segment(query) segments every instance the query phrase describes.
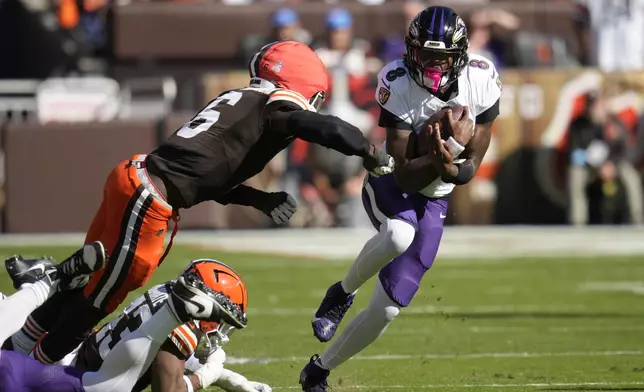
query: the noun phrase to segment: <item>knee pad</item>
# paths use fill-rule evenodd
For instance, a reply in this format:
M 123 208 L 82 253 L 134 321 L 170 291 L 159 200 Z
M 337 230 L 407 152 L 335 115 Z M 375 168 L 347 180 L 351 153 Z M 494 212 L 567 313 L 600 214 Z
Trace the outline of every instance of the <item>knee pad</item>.
M 388 248 L 392 254 L 392 258 L 397 256 L 405 252 L 413 242 L 416 232 L 415 228 L 410 224 L 401 220 L 395 219 L 389 219 L 381 225 L 380 232 L 388 242 Z
M 391 299 L 385 291 L 380 281 L 377 281 L 374 293 L 368 307 L 370 317 L 375 317 L 389 323 L 393 321 L 400 312 L 400 306 Z

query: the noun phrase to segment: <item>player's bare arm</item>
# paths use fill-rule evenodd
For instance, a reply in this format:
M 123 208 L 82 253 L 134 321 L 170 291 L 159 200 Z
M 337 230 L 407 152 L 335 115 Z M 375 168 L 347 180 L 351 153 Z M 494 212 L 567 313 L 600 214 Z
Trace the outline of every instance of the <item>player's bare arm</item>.
M 439 172 L 433 167 L 430 155 L 425 155 L 410 159 L 407 158 L 415 155 L 417 139 L 417 135 L 412 130 L 405 130 L 390 128 L 386 128 L 387 146 L 387 152 L 394 158 L 395 164 L 395 168 L 393 174 L 399 186 L 404 192 L 409 193 L 415 192 L 427 186 L 439 177 Z
M 177 348 L 172 342 L 166 341 L 162 346 L 160 350 L 157 354 L 151 366 L 151 388 L 152 392 L 188 392 L 188 387 L 184 378 L 185 361 L 182 359 L 182 355 Z M 192 375 L 188 376 L 188 378 L 192 384 L 193 390 L 197 390 L 200 388 L 198 376 Z

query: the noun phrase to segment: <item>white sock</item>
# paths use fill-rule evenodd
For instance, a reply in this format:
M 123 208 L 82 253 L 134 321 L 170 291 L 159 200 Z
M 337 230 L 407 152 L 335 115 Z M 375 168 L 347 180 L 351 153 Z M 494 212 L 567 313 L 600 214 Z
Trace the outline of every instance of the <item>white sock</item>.
M 148 320 L 138 329 L 119 342 L 108 354 L 98 372 L 89 372 L 84 374 L 82 380 L 85 392 L 130 391 L 139 379 L 147 370 L 156 356 L 159 349 L 170 333 L 183 323 L 177 319 L 167 303 L 166 303 Z
M 0 317 L 2 321 L 0 324 L 0 342 L 4 342 L 8 338 L 15 333 L 20 330 L 28 316 L 36 309 L 44 303 L 55 291 L 55 284 L 52 285 L 48 280 L 44 279 L 21 289 L 17 292 L 1 301 L 0 302 Z
M 333 342 L 329 348 L 321 355 L 320 362 L 323 368 L 330 370 L 334 369 L 363 350 L 376 340 L 386 330 L 388 326 L 400 312 L 400 306 L 391 300 L 386 293 L 379 280 L 378 280 L 371 300 L 369 305 L 353 319 Z
M 379 232 L 366 243 L 345 277 L 341 282 L 344 291 L 348 293 L 354 293 L 367 281 L 394 258 L 406 251 L 413 241 L 415 234 L 415 230 L 413 226 L 408 223 L 401 220 L 393 219 L 387 219 L 381 226 Z

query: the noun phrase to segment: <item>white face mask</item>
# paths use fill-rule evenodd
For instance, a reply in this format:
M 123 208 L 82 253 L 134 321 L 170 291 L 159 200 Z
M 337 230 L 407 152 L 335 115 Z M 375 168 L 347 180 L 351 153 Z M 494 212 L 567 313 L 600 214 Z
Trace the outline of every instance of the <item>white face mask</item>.
M 222 323 L 213 331 L 205 333 L 204 334 L 200 341 L 194 356 L 201 360 L 206 358 L 211 354 L 229 342 L 230 337 L 236 330 L 235 328 L 224 323 Z

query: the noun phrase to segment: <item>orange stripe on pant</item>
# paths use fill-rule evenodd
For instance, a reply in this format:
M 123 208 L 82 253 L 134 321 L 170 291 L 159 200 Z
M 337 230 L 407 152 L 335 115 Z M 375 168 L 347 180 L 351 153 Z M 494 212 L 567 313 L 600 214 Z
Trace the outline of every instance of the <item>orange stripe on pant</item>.
M 99 240 L 105 245 L 109 258 L 104 268 L 93 275 L 84 292 L 96 308 L 103 310 L 107 313 L 113 312 L 125 299 L 130 292 L 145 285 L 158 266 L 164 249 L 164 242 L 169 222 L 173 215 L 172 209 L 159 195 L 155 195 L 154 189 L 145 170 L 130 163 L 134 161 L 143 161 L 145 156 L 136 155 L 130 160 L 121 162 L 110 174 L 104 188 L 103 200 L 86 236 L 86 243 Z M 146 176 L 147 181 L 144 185 L 141 176 Z

